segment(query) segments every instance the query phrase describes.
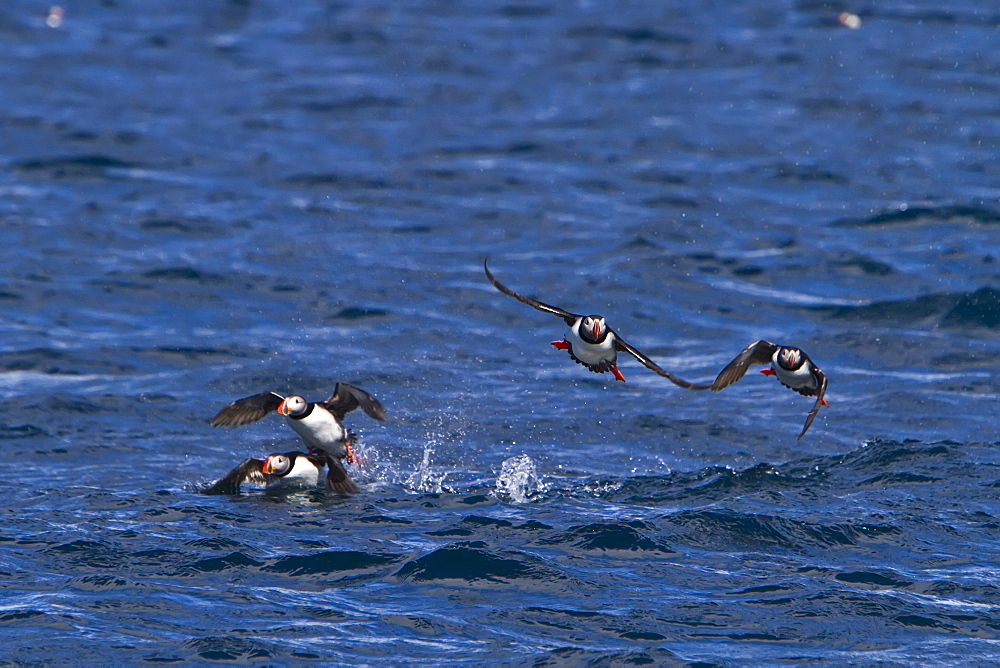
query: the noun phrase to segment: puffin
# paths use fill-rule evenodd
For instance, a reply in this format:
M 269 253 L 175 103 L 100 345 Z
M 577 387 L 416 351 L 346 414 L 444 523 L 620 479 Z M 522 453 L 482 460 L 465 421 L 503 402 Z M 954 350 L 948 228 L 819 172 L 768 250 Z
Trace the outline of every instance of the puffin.
M 569 327 L 563 339 L 552 341 L 551 345 L 560 350 L 566 350 L 572 359 L 595 373 L 611 372 L 617 380 L 625 382 L 625 378 L 617 364 L 617 353 L 626 351 L 649 369 L 679 386 L 691 390 L 703 390 L 711 388 L 712 384 L 695 384 L 678 377 L 660 367 L 647 356 L 624 340 L 607 325 L 604 317 L 597 315 L 582 316 L 519 294 L 497 280 L 488 267 L 488 258 L 484 258 L 484 270 L 487 278 L 497 290 L 541 311 L 555 315 L 562 319 Z
M 816 400 L 797 439 L 801 439 L 810 427 L 821 406 L 828 406 L 825 396 L 827 388 L 827 377 L 812 361 L 806 353 L 799 348 L 779 345 L 763 340 L 757 340 L 746 348 L 721 371 L 711 386 L 712 392 L 718 392 L 741 379 L 752 364 L 771 365 L 760 372 L 766 375 L 774 376 L 786 387 L 805 396 L 815 396 Z
M 297 488 L 307 488 L 317 486 L 323 478 L 323 470 L 326 465 L 326 458 L 299 452 L 270 454 L 264 459 L 248 458 L 215 483 L 201 492 L 211 495 L 219 494 L 238 494 L 242 483 L 249 482 L 262 484 L 268 487 Z
M 344 427 L 342 420 L 346 414 L 359 407 L 368 415 L 378 421 L 385 421 L 384 408 L 375 398 L 363 390 L 345 383 L 337 383 L 332 395 L 323 402 L 309 402 L 299 395 L 283 396 L 275 392 L 265 392 L 233 401 L 219 412 L 211 421 L 212 427 L 231 427 L 247 425 L 258 421 L 273 411 L 285 417 L 292 428 L 304 441 L 311 455 L 323 457 L 328 467 L 326 491 L 343 494 L 356 493 L 358 488 L 348 475 L 341 461 L 346 458 L 350 465 L 357 461 L 352 447 L 356 442 L 356 436 Z

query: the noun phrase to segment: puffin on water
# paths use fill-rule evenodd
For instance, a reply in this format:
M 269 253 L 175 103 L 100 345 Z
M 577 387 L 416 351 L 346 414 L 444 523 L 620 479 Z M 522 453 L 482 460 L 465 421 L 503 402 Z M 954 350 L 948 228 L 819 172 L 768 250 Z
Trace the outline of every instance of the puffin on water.
M 201 491 L 205 494 L 238 494 L 242 483 L 249 482 L 262 484 L 268 487 L 297 488 L 316 487 L 323 478 L 323 470 L 326 465 L 326 458 L 299 452 L 290 452 L 269 455 L 264 459 L 248 458 L 211 486 Z
M 703 390 L 711 388 L 712 384 L 694 384 L 665 371 L 643 353 L 626 342 L 613 330 L 607 326 L 604 317 L 596 315 L 583 316 L 571 313 L 558 307 L 546 304 L 517 293 L 497 280 L 490 271 L 487 264 L 488 258 L 484 258 L 484 270 L 488 279 L 499 291 L 539 310 L 560 317 L 570 327 L 563 339 L 550 342 L 557 349 L 568 351 L 571 358 L 596 373 L 612 372 L 616 379 L 624 382 L 625 378 L 617 366 L 617 352 L 627 352 L 641 362 L 644 366 L 681 387 L 693 390 Z
M 345 383 L 337 383 L 333 394 L 323 402 L 309 402 L 299 395 L 284 397 L 275 392 L 267 392 L 247 397 L 234 401 L 220 411 L 211 421 L 212 427 L 226 427 L 247 425 L 258 421 L 273 411 L 286 417 L 290 426 L 303 439 L 311 455 L 323 457 L 329 470 L 326 481 L 326 491 L 344 494 L 358 492 L 358 487 L 350 478 L 340 460 L 346 458 L 349 464 L 355 463 L 356 459 L 352 449 L 356 437 L 344 427 L 342 420 L 347 413 L 359 407 L 368 415 L 378 421 L 385 421 L 384 408 L 377 400 L 365 391 Z
M 827 388 L 827 377 L 811 360 L 805 352 L 798 348 L 778 345 L 764 340 L 758 340 L 746 348 L 723 369 L 711 386 L 712 392 L 717 392 L 740 380 L 753 364 L 771 365 L 760 372 L 764 374 L 774 376 L 785 386 L 805 396 L 813 396 L 817 398 L 807 417 L 804 427 L 797 438 L 801 439 L 813 422 L 821 406 L 828 406 L 825 396 Z

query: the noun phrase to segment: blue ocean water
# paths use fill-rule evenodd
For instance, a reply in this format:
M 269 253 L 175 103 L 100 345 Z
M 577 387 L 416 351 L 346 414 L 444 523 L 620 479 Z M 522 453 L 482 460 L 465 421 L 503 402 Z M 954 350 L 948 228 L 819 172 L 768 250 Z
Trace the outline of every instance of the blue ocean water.
M 4 104 L 0 106 L 0 306 L 0 439 L 7 467 L 0 548 L 0 655 L 10 664 L 183 662 L 550 665 L 839 663 L 966 664 L 1000 660 L 997 368 L 1000 360 L 1000 193 L 998 189 L 1000 11 L 966 0 L 948 4 L 896 0 L 859 6 L 823 1 L 674 3 L 139 1 L 75 4 L 47 23 L 45 6 L 14 0 L 0 18 Z M 387 407 L 385 424 L 349 414 L 368 465 L 350 470 L 364 491 L 347 499 L 318 491 L 205 496 L 198 491 L 247 457 L 299 448 L 295 435 L 277 419 L 229 431 L 207 423 L 230 400 L 271 389 L 324 399 L 339 380 L 367 389 Z M 486 255 L 498 277 L 516 290 L 573 311 L 602 313 L 624 338 L 680 377 L 705 382 L 756 338 L 803 347 L 830 378 L 828 401 L 805 438 L 795 440 L 812 402 L 755 373 L 720 394 L 684 391 L 626 357 L 623 383 L 589 372 L 549 345 L 566 326 L 497 292 L 482 275 Z M 843 10 L 859 13 L 857 30 L 837 19 Z

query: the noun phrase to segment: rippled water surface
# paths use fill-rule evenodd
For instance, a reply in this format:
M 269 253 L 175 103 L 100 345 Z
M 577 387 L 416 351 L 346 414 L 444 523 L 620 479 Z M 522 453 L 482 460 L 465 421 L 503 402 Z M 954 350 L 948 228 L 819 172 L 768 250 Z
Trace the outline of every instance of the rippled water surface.
M 1000 78 L 1000 13 L 982 3 L 885 2 L 857 7 L 814 1 L 721 3 L 130 1 L 68 6 L 60 23 L 38 4 L 14 0 L 0 18 L 4 104 L 0 106 L 0 306 L 0 442 L 7 468 L 0 549 L 0 637 L 4 660 L 19 663 L 201 662 L 552 665 L 702 662 L 729 665 L 808 661 L 954 664 L 1000 660 L 1000 525 L 997 409 L 1000 313 Z M 367 465 L 350 470 L 364 490 L 353 498 L 246 488 L 241 496 L 203 496 L 198 491 L 247 457 L 300 448 L 294 433 L 275 418 L 232 431 L 208 427 L 211 416 L 232 399 L 272 389 L 324 399 L 339 380 L 376 394 L 390 415 L 384 424 L 350 413 Z M 620 361 L 627 383 L 590 373 L 550 346 L 566 326 L 497 292 L 482 275 L 483 257 L 510 287 L 575 312 L 602 313 L 623 337 L 679 376 L 705 382 L 756 338 L 803 347 L 830 378 L 829 402 L 804 438 L 796 439 L 812 401 L 755 372 L 720 394 L 684 391 L 628 358 Z M 844 9 L 860 13 L 858 30 L 837 21 Z

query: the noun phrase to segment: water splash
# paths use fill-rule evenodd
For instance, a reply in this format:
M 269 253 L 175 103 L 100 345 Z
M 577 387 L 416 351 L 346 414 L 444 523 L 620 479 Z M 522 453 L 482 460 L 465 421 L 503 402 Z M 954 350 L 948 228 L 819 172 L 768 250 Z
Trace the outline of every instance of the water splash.
M 446 471 L 437 472 L 433 471 L 431 464 L 431 457 L 434 451 L 432 447 L 428 446 L 424 448 L 422 461 L 406 482 L 407 486 L 416 491 L 424 493 L 440 493 L 445 492 L 443 482 L 447 474 Z
M 508 499 L 514 503 L 524 503 L 530 501 L 532 497 L 545 491 L 549 486 L 541 481 L 534 461 L 530 456 L 523 454 L 505 459 L 496 482 L 496 492 L 499 497 Z

